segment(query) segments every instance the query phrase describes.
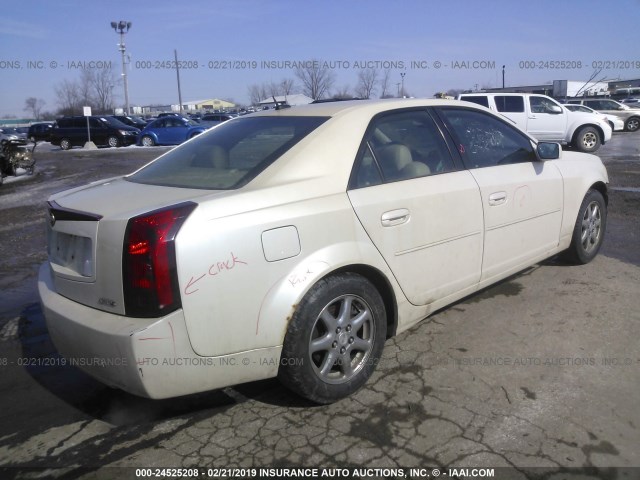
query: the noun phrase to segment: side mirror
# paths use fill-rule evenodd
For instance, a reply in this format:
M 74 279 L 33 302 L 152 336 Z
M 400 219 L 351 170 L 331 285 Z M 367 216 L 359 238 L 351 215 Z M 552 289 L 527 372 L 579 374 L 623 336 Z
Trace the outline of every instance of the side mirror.
M 561 107 L 557 105 L 552 105 L 546 108 L 547 112 L 547 113 L 554 114 L 559 114 L 563 113 L 562 107 Z
M 537 151 L 538 157 L 542 160 L 550 160 L 559 159 L 561 150 L 560 144 L 556 143 L 550 143 L 542 142 L 537 144 Z

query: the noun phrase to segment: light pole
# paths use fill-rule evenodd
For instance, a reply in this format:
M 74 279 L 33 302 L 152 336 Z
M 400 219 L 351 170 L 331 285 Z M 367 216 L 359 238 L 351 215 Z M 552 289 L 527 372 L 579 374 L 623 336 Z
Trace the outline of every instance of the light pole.
M 504 90 L 505 86 L 505 65 L 503 65 L 502 68 L 502 87 Z
M 126 64 L 125 55 L 126 49 L 124 41 L 124 36 L 128 31 L 133 23 L 121 20 L 118 22 L 111 22 L 111 26 L 115 32 L 120 34 L 120 38 L 119 49 L 122 55 L 122 78 L 123 78 L 126 114 L 126 115 L 130 115 L 128 92 L 128 86 L 126 70 Z
M 405 95 L 404 88 L 404 78 L 406 74 L 407 73 L 404 72 L 400 73 L 401 77 L 401 96 L 403 99 Z

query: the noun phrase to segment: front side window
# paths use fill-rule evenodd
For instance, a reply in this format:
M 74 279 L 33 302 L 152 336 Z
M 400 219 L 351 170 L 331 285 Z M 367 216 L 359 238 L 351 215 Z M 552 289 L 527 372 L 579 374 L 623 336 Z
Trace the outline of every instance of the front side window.
M 602 109 L 611 110 L 620 110 L 624 108 L 622 106 L 617 103 L 613 101 L 609 100 L 602 100 L 601 103 L 601 107 Z
M 468 168 L 481 168 L 501 165 L 536 161 L 537 158 L 530 139 L 515 128 L 501 121 L 490 114 L 469 109 L 453 108 L 442 108 L 440 111 L 456 138 L 459 150 Z
M 544 97 L 535 96 L 531 96 L 530 101 L 531 113 L 551 113 L 553 109 L 551 108 L 559 106 L 555 102 L 548 98 Z
M 225 123 L 164 155 L 125 179 L 138 183 L 186 188 L 225 190 L 240 188 L 251 180 L 312 131 L 326 121 L 327 117 L 304 117 L 298 116 L 268 117 L 248 117 Z

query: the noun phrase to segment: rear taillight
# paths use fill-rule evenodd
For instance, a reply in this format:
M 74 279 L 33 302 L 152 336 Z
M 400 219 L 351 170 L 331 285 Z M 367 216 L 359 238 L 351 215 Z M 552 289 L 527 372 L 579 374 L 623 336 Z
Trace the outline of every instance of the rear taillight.
M 123 255 L 123 279 L 125 310 L 127 316 L 142 317 L 156 317 L 165 315 L 181 307 L 181 300 L 177 275 L 175 248 L 175 238 L 183 223 L 197 205 L 191 202 L 186 202 L 132 218 L 128 222 L 124 240 Z

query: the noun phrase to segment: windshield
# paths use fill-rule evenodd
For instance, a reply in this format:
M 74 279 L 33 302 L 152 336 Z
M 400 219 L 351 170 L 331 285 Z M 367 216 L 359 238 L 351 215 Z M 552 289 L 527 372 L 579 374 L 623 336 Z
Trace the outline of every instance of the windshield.
M 129 181 L 146 184 L 188 188 L 224 190 L 238 188 L 246 184 L 327 119 L 326 117 L 302 117 L 298 116 L 276 117 L 246 117 L 223 123 L 206 133 L 171 151 L 127 178 Z

